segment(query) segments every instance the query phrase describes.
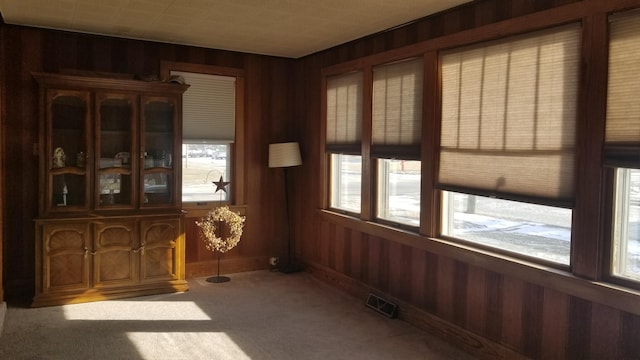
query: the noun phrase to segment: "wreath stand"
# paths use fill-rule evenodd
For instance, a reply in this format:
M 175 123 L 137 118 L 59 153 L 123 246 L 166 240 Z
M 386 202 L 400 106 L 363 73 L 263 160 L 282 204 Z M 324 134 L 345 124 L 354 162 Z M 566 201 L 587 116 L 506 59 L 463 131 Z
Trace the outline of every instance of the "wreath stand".
M 200 221 L 196 221 L 196 225 L 200 227 L 202 239 L 205 241 L 207 249 L 213 251 L 217 251 L 217 275 L 206 279 L 207 282 L 216 283 L 222 283 L 230 281 L 229 277 L 220 275 L 220 262 L 222 253 L 227 252 L 237 245 L 241 236 L 245 218 L 234 212 L 230 211 L 227 206 L 222 206 L 208 212 L 210 213 Z M 224 181 L 222 175 L 219 181 L 212 182 L 216 187 L 215 193 L 221 190 L 226 192 L 225 187 L 230 183 Z M 222 224 L 226 224 L 229 228 L 229 236 L 223 239 Z M 222 193 L 220 201 L 222 202 Z
M 220 263 L 221 253 L 222 252 L 218 251 L 217 262 L 217 275 L 215 276 L 210 277 L 206 279 L 207 282 L 216 283 L 221 283 L 230 281 L 230 278 L 226 276 L 220 276 Z

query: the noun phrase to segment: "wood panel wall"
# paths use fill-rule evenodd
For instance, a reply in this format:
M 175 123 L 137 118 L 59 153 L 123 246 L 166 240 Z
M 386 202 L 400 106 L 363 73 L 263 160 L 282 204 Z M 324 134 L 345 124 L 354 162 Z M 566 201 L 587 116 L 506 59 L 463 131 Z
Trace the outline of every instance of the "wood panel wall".
M 608 11 L 640 7 L 640 1 L 554 0 L 537 1 L 523 0 L 488 0 L 473 2 L 400 28 L 361 39 L 300 59 L 296 64 L 296 128 L 306 162 L 294 175 L 294 235 L 296 256 L 303 260 L 314 275 L 363 299 L 371 291 L 400 304 L 401 317 L 438 334 L 484 358 L 512 358 L 520 356 L 536 358 L 613 359 L 640 358 L 640 293 L 636 291 L 614 291 L 567 273 L 546 270 L 484 254 L 460 245 L 371 224 L 322 210 L 324 190 L 323 147 L 318 136 L 321 128 L 321 70 L 326 67 L 372 57 L 384 58 L 389 53 L 409 53 L 425 43 L 430 50 L 448 46 L 445 39 L 455 38 L 458 42 L 490 36 L 497 37 L 513 34 L 510 26 L 523 17 L 522 22 L 534 20 L 552 25 L 555 20 L 559 24 L 582 15 L 588 29 L 595 29 L 593 21 L 603 24 Z M 601 204 L 598 199 L 599 169 L 591 164 L 591 168 L 580 170 L 589 175 L 579 187 L 579 196 L 584 200 L 577 215 L 590 224 L 576 232 L 580 237 L 573 240 L 592 255 L 599 256 L 596 239 L 599 230 Z M 606 35 L 600 26 L 599 33 L 585 35 L 584 45 L 590 57 L 585 58 L 586 86 L 604 81 L 602 49 Z M 589 267 L 600 262 L 577 255 L 574 259 L 574 272 L 588 279 L 598 279 L 598 269 Z M 588 90 L 586 103 L 593 113 L 584 118 L 590 123 L 601 114 L 604 93 Z M 598 156 L 600 146 L 582 145 L 583 156 Z M 584 127 L 594 131 L 603 131 L 593 124 Z M 591 133 L 588 138 L 595 141 L 601 134 Z M 423 204 L 423 212 L 431 206 Z M 424 220 L 434 214 L 424 214 Z
M 162 61 L 181 62 L 243 69 L 245 76 L 245 147 L 233 151 L 243 151 L 246 161 L 240 165 L 243 175 L 234 186 L 242 186 L 246 203 L 242 204 L 247 217 L 244 234 L 239 246 L 232 253 L 226 254 L 221 272 L 269 268 L 268 257 L 284 255 L 286 233 L 283 229 L 283 178 L 280 173 L 267 167 L 267 150 L 269 142 L 289 140 L 287 123 L 291 121 L 293 110 L 290 106 L 292 75 L 288 70 L 294 61 L 287 59 L 159 43 L 97 36 L 0 24 L 2 32 L 2 86 L 5 100 L 2 104 L 2 171 L 4 182 L 4 214 L 3 218 L 4 254 L 3 269 L 7 296 L 32 295 L 34 283 L 34 228 L 33 219 L 37 216 L 38 180 L 36 144 L 38 140 L 38 104 L 36 83 L 31 76 L 31 72 L 58 72 L 72 70 L 146 75 L 151 74 L 160 75 Z M 188 269 L 193 268 L 192 276 L 211 274 L 216 271 L 215 260 L 210 253 L 200 250 L 192 212 L 187 220 L 187 231 Z

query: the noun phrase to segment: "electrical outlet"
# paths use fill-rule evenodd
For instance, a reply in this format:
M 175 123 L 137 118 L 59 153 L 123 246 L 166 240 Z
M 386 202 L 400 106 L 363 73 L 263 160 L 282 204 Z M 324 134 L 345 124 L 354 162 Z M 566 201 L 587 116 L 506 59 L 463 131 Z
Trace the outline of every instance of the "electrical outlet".
M 269 262 L 272 267 L 276 267 L 278 265 L 279 259 L 278 257 L 271 257 L 269 261 Z

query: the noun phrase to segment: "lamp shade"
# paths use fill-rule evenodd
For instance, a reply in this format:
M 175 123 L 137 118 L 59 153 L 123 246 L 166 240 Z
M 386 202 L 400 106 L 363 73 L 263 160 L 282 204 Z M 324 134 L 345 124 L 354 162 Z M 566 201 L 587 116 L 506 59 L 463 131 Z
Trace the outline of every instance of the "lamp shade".
M 293 166 L 297 166 L 302 164 L 299 146 L 298 142 L 290 142 L 286 143 L 275 143 L 269 145 L 269 168 L 289 167 Z

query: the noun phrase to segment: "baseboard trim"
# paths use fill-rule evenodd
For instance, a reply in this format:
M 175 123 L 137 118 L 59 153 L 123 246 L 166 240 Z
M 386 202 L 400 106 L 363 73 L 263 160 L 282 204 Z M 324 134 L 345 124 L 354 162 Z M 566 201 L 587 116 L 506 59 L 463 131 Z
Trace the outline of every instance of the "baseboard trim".
M 355 297 L 365 300 L 369 293 L 379 294 L 392 301 L 398 305 L 398 318 L 442 339 L 455 346 L 481 359 L 528 359 L 527 357 L 491 340 L 487 339 L 433 315 L 417 307 L 358 281 L 321 265 L 313 263 L 307 263 L 306 268 L 314 277 Z

